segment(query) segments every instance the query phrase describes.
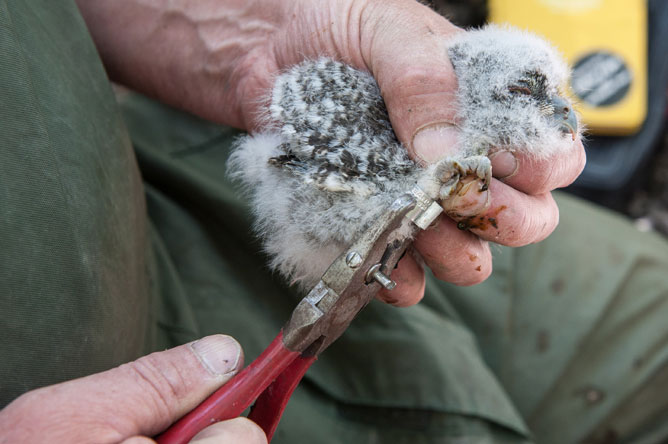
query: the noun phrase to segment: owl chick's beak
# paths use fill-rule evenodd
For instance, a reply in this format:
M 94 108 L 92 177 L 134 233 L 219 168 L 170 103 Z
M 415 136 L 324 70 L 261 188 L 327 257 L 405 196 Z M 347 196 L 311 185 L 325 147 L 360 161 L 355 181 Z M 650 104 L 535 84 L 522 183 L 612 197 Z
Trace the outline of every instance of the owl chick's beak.
M 557 121 L 561 131 L 565 133 L 570 133 L 574 141 L 577 133 L 578 125 L 577 118 L 575 113 L 570 105 L 566 100 L 559 96 L 553 96 L 551 99 L 551 104 L 554 110 L 552 116 Z

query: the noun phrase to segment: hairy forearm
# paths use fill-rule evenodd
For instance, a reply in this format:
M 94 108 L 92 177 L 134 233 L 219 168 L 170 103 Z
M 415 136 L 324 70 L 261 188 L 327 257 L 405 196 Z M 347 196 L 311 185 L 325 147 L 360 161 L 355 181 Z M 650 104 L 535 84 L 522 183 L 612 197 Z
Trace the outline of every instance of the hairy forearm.
M 182 108 L 214 121 L 242 128 L 249 128 L 248 112 L 242 109 L 245 101 L 261 95 L 258 90 L 269 86 L 257 81 L 259 71 L 274 72 L 277 66 L 262 66 L 275 64 L 271 43 L 290 15 L 290 2 L 275 1 L 271 2 L 245 1 L 195 0 L 76 0 L 112 79 L 171 105 Z

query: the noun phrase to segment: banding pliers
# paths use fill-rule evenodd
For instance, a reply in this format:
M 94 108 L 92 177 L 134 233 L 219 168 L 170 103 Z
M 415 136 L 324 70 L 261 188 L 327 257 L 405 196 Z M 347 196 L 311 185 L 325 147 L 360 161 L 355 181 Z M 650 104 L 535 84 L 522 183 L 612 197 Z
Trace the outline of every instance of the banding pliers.
M 391 290 L 397 285 L 389 277 L 414 237 L 406 234 L 406 230 L 416 231 L 426 229 L 442 211 L 441 206 L 425 194 L 419 187 L 415 186 L 411 191 L 397 198 L 385 213 L 357 238 L 353 244 L 330 265 L 319 281 L 294 309 L 290 319 L 273 341 L 259 357 L 197 407 L 156 438 L 159 444 L 185 444 L 201 430 L 215 422 L 238 417 L 255 401 L 248 417 L 259 425 L 271 439 L 290 396 L 307 370 L 320 354 L 343 333 L 354 318 L 374 297 L 381 287 Z

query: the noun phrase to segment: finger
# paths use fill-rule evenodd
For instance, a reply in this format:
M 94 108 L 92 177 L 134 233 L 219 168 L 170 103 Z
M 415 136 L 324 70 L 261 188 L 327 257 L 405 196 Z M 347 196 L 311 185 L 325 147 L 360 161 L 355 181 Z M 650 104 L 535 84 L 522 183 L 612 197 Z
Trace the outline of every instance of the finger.
M 133 434 L 154 435 L 195 407 L 209 395 L 233 376 L 243 364 L 243 354 L 240 346 L 232 337 L 221 335 L 213 335 L 173 349 L 149 355 L 105 373 L 91 376 L 89 382 L 108 389 L 113 385 L 116 389 L 106 408 L 111 410 L 110 414 L 115 414 L 122 434 Z
M 379 84 L 395 132 L 399 140 L 406 146 L 413 157 L 420 158 L 421 143 L 413 144 L 413 138 L 419 130 L 430 126 L 442 124 L 446 127 L 455 123 L 456 111 L 455 95 L 457 87 L 456 75 L 447 53 L 447 44 L 454 35 L 462 31 L 435 12 L 417 2 L 376 2 L 369 7 L 366 16 L 374 18 L 374 25 L 363 27 L 362 42 L 370 42 L 369 46 L 362 44 L 362 53 L 367 65 Z M 448 137 L 441 145 L 448 145 Z M 382 10 L 374 12 L 374 7 Z
M 240 417 L 230 420 L 217 423 L 206 428 L 196 435 L 190 442 L 193 444 L 234 444 L 238 443 L 251 444 L 265 444 L 268 442 L 265 434 L 259 426 L 247 418 Z
M 429 229 L 419 234 L 414 242 L 414 246 L 418 250 L 433 273 L 438 279 L 460 285 L 472 285 L 482 282 L 492 273 L 492 258 L 488 243 L 471 233 L 457 229 L 457 223 L 445 216 L 440 216 L 436 223 Z
M 550 193 L 546 193 L 534 196 L 526 194 L 493 178 L 489 188 L 491 199 L 490 205 L 483 213 L 476 215 L 463 216 L 455 213 L 448 214 L 458 222 L 458 228 L 468 231 L 486 240 L 509 246 L 521 246 L 541 241 L 554 231 L 559 221 L 559 213 L 557 205 Z
M 391 274 L 391 279 L 398 285 L 392 290 L 387 290 L 382 288 L 377 295 L 377 298 L 384 302 L 400 307 L 405 307 L 413 305 L 419 302 L 424 295 L 426 282 L 423 268 L 418 263 L 409 251 L 399 262 L 396 269 Z
M 490 155 L 492 166 L 493 175 L 504 183 L 516 189 L 532 195 L 544 194 L 555 189 L 569 185 L 577 178 L 584 168 L 586 161 L 586 154 L 581 140 L 577 139 L 566 152 L 560 152 L 547 158 L 537 158 L 521 152 L 511 153 L 507 151 L 498 151 Z
M 152 354 L 108 371 L 29 392 L 15 401 L 15 408 L 40 418 L 40 430 L 34 427 L 29 429 L 37 442 L 42 438 L 41 433 L 49 431 L 52 442 L 86 442 L 93 436 L 99 437 L 98 442 L 118 442 L 138 435 L 153 436 L 195 407 L 209 395 L 233 376 L 243 364 L 243 354 L 239 345 L 232 337 L 221 335 L 213 335 L 188 344 L 165 351 Z

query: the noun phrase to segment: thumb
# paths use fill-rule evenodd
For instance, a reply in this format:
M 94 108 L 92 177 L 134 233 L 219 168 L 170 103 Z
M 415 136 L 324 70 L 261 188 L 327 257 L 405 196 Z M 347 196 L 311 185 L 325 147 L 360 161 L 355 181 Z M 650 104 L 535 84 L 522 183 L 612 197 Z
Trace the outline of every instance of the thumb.
M 376 8 L 383 7 L 382 13 L 372 8 L 366 11 L 370 18 L 362 32 L 362 41 L 372 42 L 363 48 L 366 53 L 364 57 L 379 85 L 395 132 L 413 158 L 424 163 L 430 163 L 448 154 L 448 147 L 454 146 L 457 138 L 455 128 L 457 79 L 447 52 L 448 43 L 455 34 L 463 31 L 429 8 L 417 2 L 399 2 L 395 1 L 386 6 L 384 2 L 375 2 Z
M 381 12 L 372 8 L 366 13 L 375 18 L 375 22 L 370 19 L 364 22 L 370 36 L 362 37 L 362 41 L 369 41 L 366 60 L 381 90 L 393 128 L 399 140 L 407 149 L 409 156 L 422 165 L 432 164 L 445 157 L 461 155 L 458 139 L 460 135 L 458 124 L 457 76 L 448 54 L 448 48 L 454 37 L 463 31 L 429 8 L 416 2 L 405 2 L 395 0 L 388 3 L 392 6 Z M 469 179 L 444 206 L 447 214 L 461 216 L 477 215 L 490 205 L 491 190 L 481 189 L 480 182 Z M 376 8 L 384 2 L 375 2 Z
M 120 430 L 124 435 L 142 434 L 150 436 L 159 432 L 201 403 L 205 398 L 230 379 L 243 365 L 243 352 L 238 342 L 228 335 L 213 335 L 166 351 L 151 354 L 107 372 L 91 377 L 99 376 L 101 380 L 95 383 L 113 385 L 116 402 L 109 400 L 119 407 L 116 411 Z
M 93 436 L 99 442 L 118 442 L 129 437 L 140 435 L 153 436 L 195 407 L 210 394 L 230 379 L 243 364 L 243 354 L 240 346 L 231 336 L 213 335 L 166 351 L 154 353 L 111 370 L 29 392 L 16 400 L 12 409 L 18 412 L 28 412 L 30 418 L 41 417 L 37 427 L 17 427 L 39 441 L 47 432 L 54 442 L 89 442 Z M 32 442 L 29 436 L 23 436 L 25 442 Z M 27 416 L 16 414 L 20 418 Z

